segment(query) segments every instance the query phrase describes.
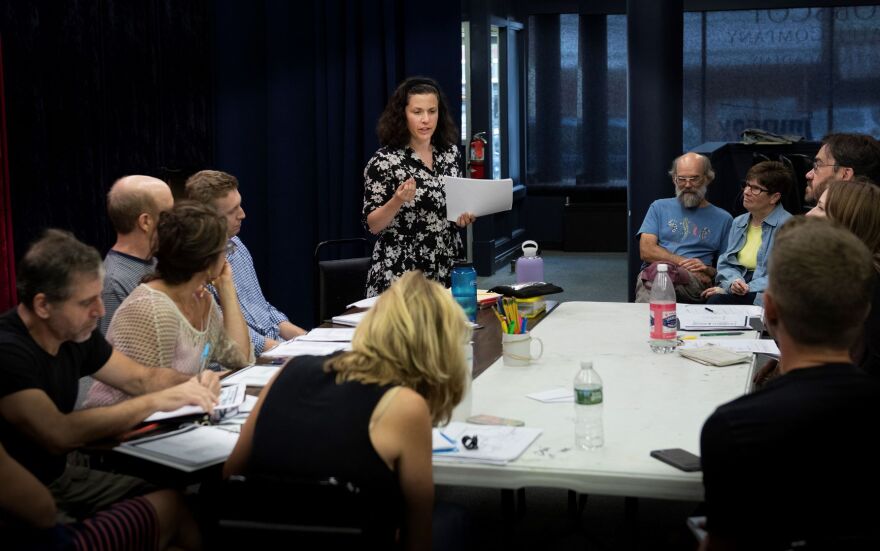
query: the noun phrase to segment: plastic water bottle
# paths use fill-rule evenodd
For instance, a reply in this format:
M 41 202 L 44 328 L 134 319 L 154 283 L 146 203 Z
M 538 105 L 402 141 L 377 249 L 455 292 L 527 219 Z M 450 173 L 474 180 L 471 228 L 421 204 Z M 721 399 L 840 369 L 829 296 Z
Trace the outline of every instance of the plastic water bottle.
M 461 305 L 470 321 L 475 323 L 477 311 L 477 276 L 476 271 L 472 264 L 465 262 L 456 262 L 452 271 L 452 293 L 456 301 Z
M 676 298 L 674 286 L 667 272 L 669 266 L 665 264 L 658 264 L 656 275 L 653 282 L 650 294 L 650 324 L 649 343 L 652 351 L 656 353 L 673 353 L 678 345 L 677 332 Z
M 516 262 L 516 277 L 517 283 L 532 282 L 544 282 L 544 270 L 543 259 L 537 255 L 538 245 L 535 241 L 529 240 L 523 243 L 521 247 L 524 254 Z
M 604 443 L 603 412 L 603 389 L 602 380 L 594 369 L 592 361 L 581 361 L 581 367 L 574 380 L 575 406 L 575 446 L 579 449 L 593 449 L 602 447 Z

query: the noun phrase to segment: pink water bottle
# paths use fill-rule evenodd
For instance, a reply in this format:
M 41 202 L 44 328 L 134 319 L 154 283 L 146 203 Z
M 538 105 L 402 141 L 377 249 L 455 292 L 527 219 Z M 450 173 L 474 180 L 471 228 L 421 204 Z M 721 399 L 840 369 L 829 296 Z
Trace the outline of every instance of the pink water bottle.
M 538 245 L 535 241 L 529 240 L 522 244 L 523 255 L 516 261 L 516 269 L 517 283 L 532 282 L 544 282 L 544 270 L 543 259 L 537 255 Z
M 656 353 L 669 353 L 674 352 L 678 344 L 677 332 L 676 297 L 675 290 L 671 279 L 668 274 L 668 264 L 659 263 L 657 267 L 657 272 L 652 284 L 650 296 L 650 323 L 649 344 L 652 351 Z

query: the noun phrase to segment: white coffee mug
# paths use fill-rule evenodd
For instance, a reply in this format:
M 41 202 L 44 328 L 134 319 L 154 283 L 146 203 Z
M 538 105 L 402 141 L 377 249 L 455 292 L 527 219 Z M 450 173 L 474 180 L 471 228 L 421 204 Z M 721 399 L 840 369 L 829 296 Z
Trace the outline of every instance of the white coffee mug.
M 540 338 L 533 337 L 527 332 L 520 334 L 514 334 L 502 333 L 502 350 L 503 364 L 509 366 L 526 366 L 532 361 L 539 359 L 543 352 L 543 344 Z M 539 349 L 536 355 L 532 353 L 532 342 L 537 342 Z

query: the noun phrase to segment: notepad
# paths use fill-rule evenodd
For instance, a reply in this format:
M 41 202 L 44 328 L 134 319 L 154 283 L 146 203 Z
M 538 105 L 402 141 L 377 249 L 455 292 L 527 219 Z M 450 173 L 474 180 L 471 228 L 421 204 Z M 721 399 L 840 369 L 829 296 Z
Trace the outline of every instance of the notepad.
M 291 357 L 303 355 L 328 355 L 340 350 L 350 350 L 352 345 L 348 342 L 317 342 L 311 341 L 291 340 L 280 344 L 272 349 L 263 353 L 262 356 L 271 358 L 278 357 Z
M 742 354 L 720 346 L 707 345 L 699 348 L 694 348 L 680 349 L 679 354 L 683 357 L 696 361 L 705 365 L 720 366 L 727 366 L 748 361 L 752 358 L 750 354 Z

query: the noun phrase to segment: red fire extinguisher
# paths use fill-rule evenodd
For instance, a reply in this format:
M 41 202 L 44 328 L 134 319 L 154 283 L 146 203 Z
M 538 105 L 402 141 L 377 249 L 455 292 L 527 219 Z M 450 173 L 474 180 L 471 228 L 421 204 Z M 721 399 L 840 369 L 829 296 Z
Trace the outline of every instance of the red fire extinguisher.
M 485 156 L 488 143 L 485 132 L 479 132 L 474 134 L 470 142 L 469 167 L 469 178 L 486 178 L 485 169 Z

